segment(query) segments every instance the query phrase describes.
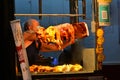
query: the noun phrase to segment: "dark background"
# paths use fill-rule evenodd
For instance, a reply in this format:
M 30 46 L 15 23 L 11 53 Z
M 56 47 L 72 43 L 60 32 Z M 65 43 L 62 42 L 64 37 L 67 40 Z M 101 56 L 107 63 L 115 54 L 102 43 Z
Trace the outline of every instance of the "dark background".
M 0 43 L 1 47 L 0 51 L 1 49 L 0 62 L 1 74 L 2 74 L 0 78 L 2 80 L 16 80 L 15 77 L 16 79 L 15 72 L 15 47 L 13 38 L 11 30 L 9 21 L 13 20 L 14 18 L 14 14 L 13 16 L 14 12 L 14 0 L 1 0 L 0 3 L 0 17 L 1 15 L 0 22 Z

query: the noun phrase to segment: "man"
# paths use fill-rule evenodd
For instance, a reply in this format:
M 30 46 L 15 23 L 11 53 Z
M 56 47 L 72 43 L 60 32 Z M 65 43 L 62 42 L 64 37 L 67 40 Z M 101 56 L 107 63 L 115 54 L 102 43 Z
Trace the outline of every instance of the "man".
M 40 25 L 38 21 L 34 19 L 29 19 L 29 20 L 25 22 L 24 27 L 24 31 L 23 35 L 24 39 L 24 43 L 26 50 L 29 62 L 29 65 L 31 65 L 35 63 L 38 57 L 39 51 L 39 47 L 37 45 L 38 43 L 40 47 L 41 44 L 37 42 L 37 37 L 36 33 L 38 30 L 38 28 Z

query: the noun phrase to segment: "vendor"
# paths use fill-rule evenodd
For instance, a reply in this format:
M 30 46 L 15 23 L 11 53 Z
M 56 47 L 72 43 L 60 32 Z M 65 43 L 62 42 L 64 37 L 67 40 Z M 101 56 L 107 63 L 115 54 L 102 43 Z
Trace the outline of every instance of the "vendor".
M 29 66 L 30 65 L 34 64 L 38 56 L 37 56 L 39 53 L 39 48 L 37 45 L 38 44 L 37 39 L 36 33 L 38 30 L 38 28 L 36 27 L 40 26 L 39 22 L 37 20 L 33 19 L 29 19 L 29 20 L 25 22 L 24 27 L 24 31 L 23 35 L 24 39 L 24 43 L 26 50 L 29 62 Z M 39 45 L 40 47 L 41 43 L 39 43 Z

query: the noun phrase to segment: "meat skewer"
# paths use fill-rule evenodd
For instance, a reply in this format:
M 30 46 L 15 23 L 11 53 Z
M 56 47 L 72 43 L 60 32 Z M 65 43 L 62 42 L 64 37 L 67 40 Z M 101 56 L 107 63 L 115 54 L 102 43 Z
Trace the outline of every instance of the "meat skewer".
M 75 39 L 81 39 L 89 36 L 89 33 L 87 24 L 84 22 L 80 22 L 76 23 L 72 23 L 74 24 L 66 23 L 53 26 L 50 26 L 47 28 L 46 29 L 42 27 L 38 32 L 38 37 L 41 42 L 48 44 L 50 43 L 55 44 L 57 45 L 59 50 L 60 50 L 74 43 L 75 41 Z M 66 44 L 68 45 L 65 45 Z

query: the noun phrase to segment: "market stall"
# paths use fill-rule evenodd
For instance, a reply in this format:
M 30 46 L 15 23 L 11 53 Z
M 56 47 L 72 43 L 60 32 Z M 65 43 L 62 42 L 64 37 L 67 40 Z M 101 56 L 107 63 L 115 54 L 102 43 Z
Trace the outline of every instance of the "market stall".
M 20 67 L 22 71 L 21 72 L 17 71 L 16 74 L 16 75 L 18 78 L 18 80 L 23 78 L 26 79 L 31 80 L 30 76 L 31 77 L 34 79 L 47 80 L 88 80 L 104 80 L 104 76 L 102 75 L 100 71 L 102 70 L 102 62 L 103 62 L 105 57 L 104 54 L 104 50 L 103 46 L 104 40 L 104 32 L 103 28 L 99 25 L 98 10 L 98 4 L 97 0 L 91 0 L 92 4 L 92 23 L 91 28 L 88 26 L 87 22 L 84 22 L 84 20 L 87 20 L 87 15 L 90 15 L 86 13 L 86 0 L 81 0 L 82 6 L 81 4 L 82 10 L 82 14 L 79 14 L 79 10 L 78 12 L 80 6 L 78 6 L 78 0 L 69 0 L 70 13 L 68 14 L 13 14 L 16 16 L 23 16 L 21 17 L 28 16 L 39 16 L 44 17 L 42 16 L 47 16 L 54 17 L 52 16 L 61 17 L 68 17 L 70 18 L 70 22 L 66 24 L 65 23 L 55 25 L 51 26 L 49 26 L 46 28 L 45 29 L 46 33 L 48 29 L 48 31 L 47 35 L 43 36 L 46 37 L 44 42 L 51 43 L 51 42 L 58 45 L 58 52 L 60 49 L 62 53 L 65 48 L 62 48 L 62 44 L 65 44 L 69 38 L 72 38 L 71 44 L 67 46 L 70 46 L 70 51 L 69 49 L 68 55 L 72 55 L 71 60 L 67 62 L 69 62 L 70 63 L 64 62 L 62 58 L 64 58 L 65 59 L 67 55 L 64 57 L 62 55 L 61 60 L 63 62 L 60 64 L 59 60 L 57 65 L 49 64 L 50 65 L 38 64 L 34 64 L 31 66 L 29 66 L 27 58 L 27 55 L 24 54 L 24 60 L 23 58 L 21 63 L 20 61 Z M 24 44 L 22 42 L 22 30 L 19 28 L 21 27 L 20 20 L 14 20 L 16 21 L 11 21 L 11 28 L 15 28 L 13 30 L 14 38 L 16 42 L 16 47 L 20 47 L 19 46 L 20 43 L 21 45 L 20 46 L 24 46 Z M 92 37 L 93 43 L 94 43 L 92 47 L 84 47 L 83 49 L 84 44 L 80 45 L 80 43 L 83 43 L 79 40 L 83 40 L 87 37 L 91 37 L 91 35 L 94 35 L 94 37 Z M 18 55 L 21 56 L 19 51 L 23 49 L 23 53 L 26 53 L 24 47 L 21 47 L 21 49 L 19 48 L 17 48 L 18 52 Z M 51 37 L 47 37 L 45 36 L 50 36 L 54 29 L 55 33 L 56 34 L 52 34 L 52 39 L 51 41 Z M 48 60 L 47 64 L 48 62 L 52 63 L 53 60 L 51 59 L 47 59 Z M 66 32 L 67 36 L 68 37 L 64 36 L 63 31 Z M 60 35 L 55 36 L 58 32 L 62 34 Z M 84 19 L 80 21 L 79 18 L 80 18 Z M 61 30 L 61 33 L 59 30 L 57 33 L 57 29 L 60 30 Z M 76 37 L 76 35 L 79 35 L 79 37 Z M 15 25 L 20 25 L 16 27 Z M 43 61 L 46 60 L 46 59 L 43 59 Z M 54 37 L 58 37 L 57 39 Z M 40 34 L 42 33 L 37 32 Z M 65 24 L 65 28 L 64 25 L 64 24 Z M 92 31 L 90 30 L 91 29 L 92 29 Z M 71 31 L 74 30 L 73 32 Z M 81 47 L 82 45 L 82 49 Z

